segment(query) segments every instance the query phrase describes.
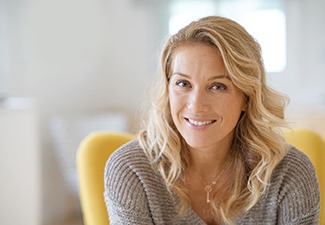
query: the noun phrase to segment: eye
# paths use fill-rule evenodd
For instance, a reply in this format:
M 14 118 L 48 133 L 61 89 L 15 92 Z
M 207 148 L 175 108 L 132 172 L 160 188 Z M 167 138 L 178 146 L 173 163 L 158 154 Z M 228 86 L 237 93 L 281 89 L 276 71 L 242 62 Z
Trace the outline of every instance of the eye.
M 211 89 L 216 90 L 226 90 L 227 88 L 227 86 L 221 83 L 214 83 L 213 85 L 212 83 Z
M 184 87 L 190 87 L 190 83 L 188 81 L 182 80 L 177 80 L 175 84 L 177 85 L 175 86 Z

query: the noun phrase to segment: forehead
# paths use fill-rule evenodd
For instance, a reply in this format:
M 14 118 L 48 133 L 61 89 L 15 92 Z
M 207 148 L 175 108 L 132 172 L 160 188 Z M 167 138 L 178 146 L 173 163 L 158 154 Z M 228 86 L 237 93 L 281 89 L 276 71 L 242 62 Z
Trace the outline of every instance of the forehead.
M 218 51 L 215 47 L 204 44 L 188 44 L 182 46 L 175 50 L 173 58 L 172 66 L 171 71 L 172 73 L 179 72 L 184 73 L 190 75 L 219 75 L 221 74 L 226 75 L 226 72 L 223 60 Z

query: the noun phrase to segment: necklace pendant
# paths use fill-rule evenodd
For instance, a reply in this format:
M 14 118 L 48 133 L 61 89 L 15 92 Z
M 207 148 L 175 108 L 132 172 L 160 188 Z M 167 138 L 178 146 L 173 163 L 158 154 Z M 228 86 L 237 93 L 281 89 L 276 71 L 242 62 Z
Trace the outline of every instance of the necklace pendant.
M 207 194 L 207 203 L 208 203 L 212 202 L 210 200 L 210 193 L 212 189 L 211 185 L 206 185 L 205 188 L 205 190 Z

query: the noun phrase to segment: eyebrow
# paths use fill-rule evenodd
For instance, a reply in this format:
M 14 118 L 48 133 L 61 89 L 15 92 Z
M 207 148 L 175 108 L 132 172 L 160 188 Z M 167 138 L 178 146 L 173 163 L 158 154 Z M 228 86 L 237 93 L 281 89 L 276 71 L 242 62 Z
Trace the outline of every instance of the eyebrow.
M 207 80 L 212 80 L 219 79 L 223 78 L 230 79 L 229 76 L 228 76 L 225 74 L 220 74 L 222 75 L 217 75 L 210 78 Z M 171 75 L 174 76 L 172 75 L 177 75 L 188 78 L 188 79 L 192 78 L 188 75 L 183 73 L 177 72 L 175 72 Z

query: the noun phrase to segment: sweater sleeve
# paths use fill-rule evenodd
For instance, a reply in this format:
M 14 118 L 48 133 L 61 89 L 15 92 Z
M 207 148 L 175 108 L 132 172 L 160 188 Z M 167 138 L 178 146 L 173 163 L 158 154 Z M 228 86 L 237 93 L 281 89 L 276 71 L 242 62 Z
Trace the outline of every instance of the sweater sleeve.
M 109 216 L 110 224 L 115 225 L 125 224 L 148 225 L 153 224 L 144 187 L 140 178 L 134 170 L 131 165 L 137 161 L 136 157 L 127 154 L 123 154 L 123 151 L 118 151 L 111 155 L 111 156 L 107 162 L 105 169 L 105 186 L 104 197 Z
M 287 225 L 312 225 L 319 224 L 320 195 L 319 187 L 315 170 L 312 163 L 306 155 L 298 150 L 294 149 L 296 154 L 289 154 L 288 157 L 291 157 L 290 163 L 285 166 L 286 174 L 283 178 L 283 185 L 280 190 L 278 201 L 279 201 L 278 218 L 278 224 Z

